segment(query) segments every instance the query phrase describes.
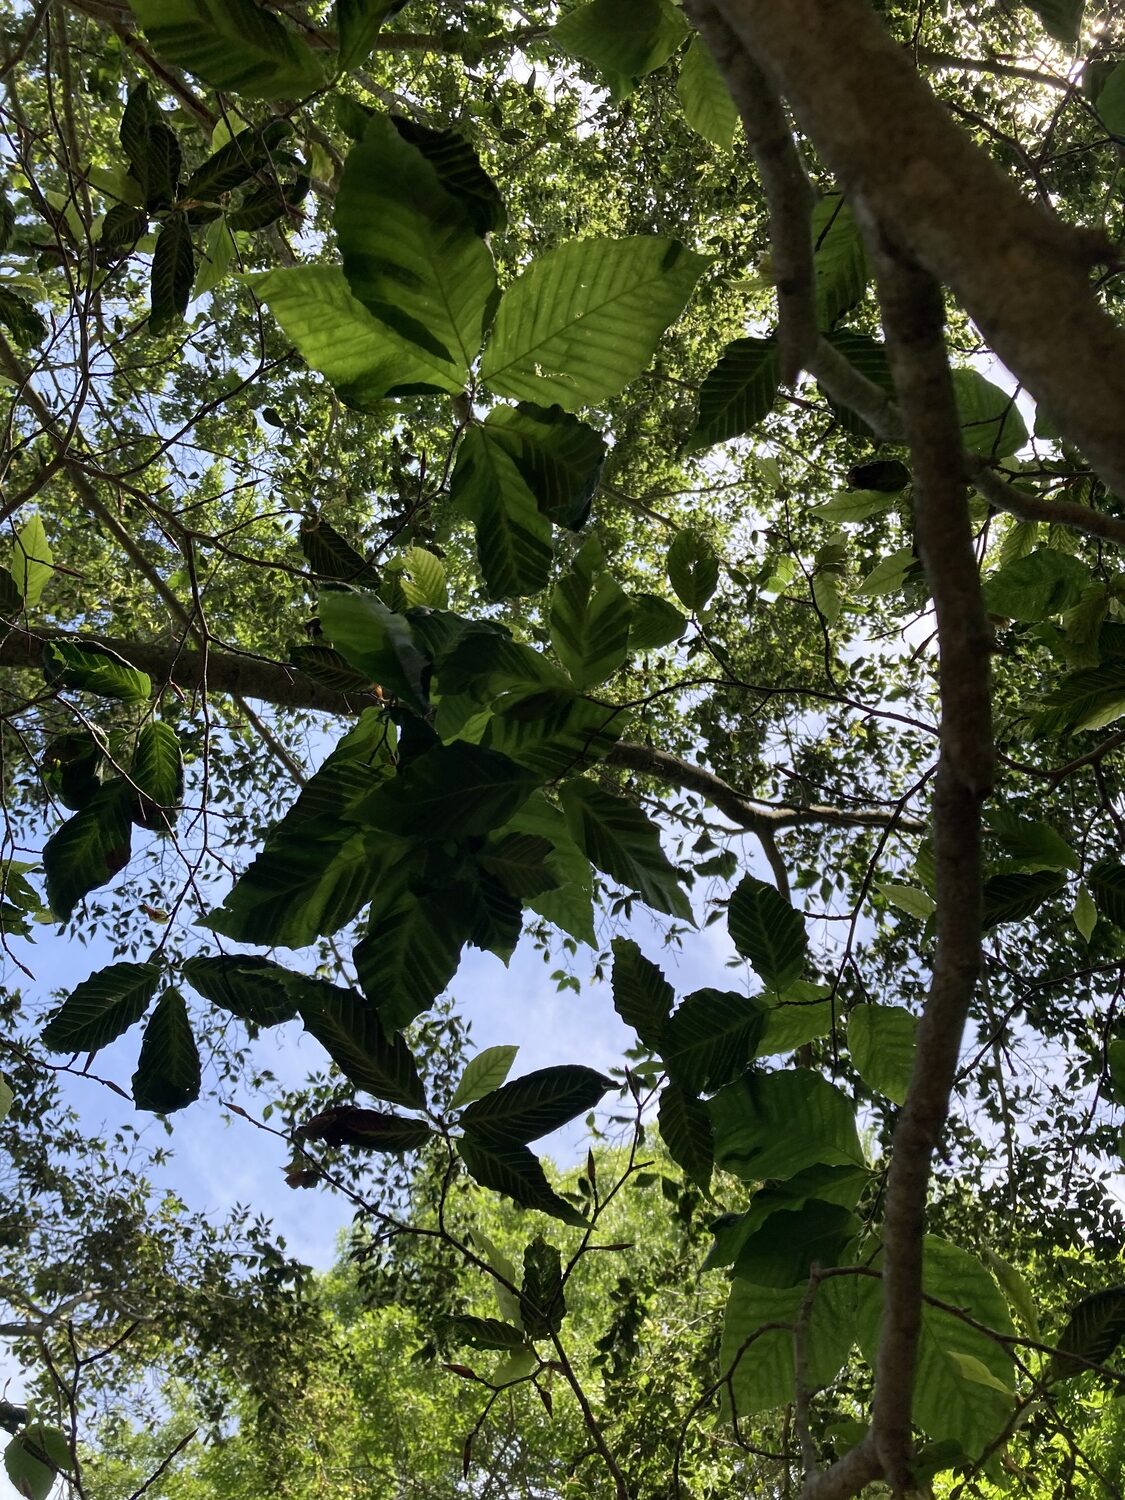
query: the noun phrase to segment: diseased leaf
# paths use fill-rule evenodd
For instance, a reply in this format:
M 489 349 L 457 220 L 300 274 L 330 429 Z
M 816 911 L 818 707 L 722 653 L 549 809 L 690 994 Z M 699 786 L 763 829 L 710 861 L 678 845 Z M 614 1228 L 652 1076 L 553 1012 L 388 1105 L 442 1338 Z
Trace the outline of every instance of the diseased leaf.
M 439 1337 L 454 1344 L 463 1344 L 479 1350 L 513 1350 L 522 1349 L 526 1343 L 526 1335 L 521 1328 L 497 1319 L 470 1315 L 448 1315 L 439 1319 L 435 1330 Z
M 184 1108 L 199 1097 L 201 1082 L 200 1061 L 184 1000 L 177 990 L 168 988 L 160 998 L 146 1026 L 137 1069 L 132 1078 L 133 1099 L 139 1109 L 165 1114 Z
M 294 1132 L 298 1140 L 315 1140 L 331 1147 L 349 1146 L 362 1149 L 401 1154 L 419 1149 L 434 1137 L 434 1132 L 424 1121 L 349 1105 L 331 1107 L 306 1121 Z
M 143 1015 L 162 977 L 161 965 L 150 963 L 117 962 L 101 969 L 77 985 L 45 1027 L 42 1037 L 43 1044 L 52 1052 L 95 1052 L 117 1038 Z

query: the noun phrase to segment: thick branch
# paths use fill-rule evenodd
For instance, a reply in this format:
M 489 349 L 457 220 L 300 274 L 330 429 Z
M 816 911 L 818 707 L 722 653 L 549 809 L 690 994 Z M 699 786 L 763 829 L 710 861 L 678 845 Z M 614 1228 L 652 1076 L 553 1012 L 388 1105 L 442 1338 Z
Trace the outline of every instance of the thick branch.
M 770 75 L 847 193 L 857 197 L 934 278 L 949 285 L 997 354 L 1117 493 L 1125 493 L 1125 334 L 1104 312 L 1088 279 L 1090 265 L 1114 258 L 1112 247 L 1098 233 L 1075 230 L 1020 194 L 1019 189 L 951 119 L 864 0 L 713 0 L 716 7 L 745 46 Z
M 874 229 L 869 231 L 891 364 L 910 448 L 914 477 L 916 543 L 934 602 L 938 633 L 942 747 L 935 787 L 933 834 L 937 895 L 935 960 L 909 1092 L 893 1138 L 884 1222 L 884 1304 L 873 1407 L 872 1438 L 884 1476 L 897 1496 L 912 1489 L 911 1461 L 913 1388 L 921 1320 L 923 1240 L 932 1157 L 945 1126 L 965 1021 L 981 964 L 981 801 L 991 788 L 994 760 L 989 679 L 990 634 L 981 597 L 960 449 L 960 427 L 943 335 L 944 314 L 940 291 L 930 276 Z
M 811 224 L 813 193 L 777 92 L 709 0 L 693 0 L 688 9 L 729 85 L 760 175 L 768 209 L 772 266 L 778 301 L 778 346 L 781 382 L 792 385 L 808 360 L 817 340 Z

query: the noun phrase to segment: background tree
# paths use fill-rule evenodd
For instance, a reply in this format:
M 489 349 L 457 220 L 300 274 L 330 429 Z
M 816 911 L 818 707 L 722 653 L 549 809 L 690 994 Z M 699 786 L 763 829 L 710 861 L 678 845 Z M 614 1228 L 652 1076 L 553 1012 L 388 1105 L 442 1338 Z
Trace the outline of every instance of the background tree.
M 1121 675 L 1122 408 L 1115 180 L 1125 77 L 1116 9 L 1051 4 L 989 8 L 713 0 L 443 7 L 196 0 L 8 5 L 0 365 L 11 385 L 5 479 L 11 547 L 0 603 L 6 624 L 4 940 L 15 963 L 36 913 L 113 944 L 112 958 L 8 1044 L 20 1108 L 53 1120 L 43 1067 L 74 1067 L 147 1016 L 131 1093 L 138 1108 L 169 1115 L 251 1069 L 255 1031 L 299 1020 L 339 1069 L 283 1103 L 294 1184 L 334 1182 L 382 1244 L 419 1243 L 434 1339 L 488 1340 L 557 1379 L 609 1495 L 737 1483 L 827 1497 L 937 1485 L 982 1493 L 1023 1465 L 1114 1494 L 1116 1480 L 1071 1393 L 1105 1374 L 1121 1333 L 1120 1216 L 1106 1180 L 1123 1069 L 1118 1023 L 1125 874 L 1118 857 Z M 644 1161 L 653 1110 L 664 1148 L 717 1215 L 710 1265 L 733 1273 L 715 1364 L 645 1446 L 631 1439 L 627 1378 L 594 1394 L 558 1303 L 604 1257 L 602 1227 Z M 639 1046 L 621 1083 L 627 1151 L 570 1189 L 548 1179 L 530 1144 L 597 1106 L 618 1083 L 572 1062 L 508 1080 L 504 1048 L 467 1061 L 436 1003 L 468 944 L 508 958 L 526 924 L 544 947 L 589 945 Z M 31 1332 L 68 1431 L 15 1421 L 11 1458 L 34 1493 L 59 1469 L 83 1492 L 82 1400 L 57 1361 L 115 1349 L 114 1262 L 90 1259 L 85 1354 L 57 1301 Z M 190 1347 L 212 1354 L 280 1325 L 296 1359 L 324 1365 L 341 1339 L 263 1234 L 249 1248 L 266 1289 L 250 1328 L 192 1326 Z M 670 941 L 693 923 L 723 922 L 748 982 L 679 997 L 636 939 L 641 906 L 662 915 Z M 455 1217 L 469 1182 L 516 1201 L 529 1227 L 514 1279 Z M 509 1303 L 495 1327 L 460 1324 L 450 1255 L 491 1277 Z M 719 1476 L 697 1434 L 717 1413 L 742 1445 Z M 69 1142 L 58 1124 L 13 1192 L 35 1192 Z M 346 1153 L 357 1147 L 408 1161 L 377 1188 Z M 136 1186 L 120 1255 L 141 1261 L 148 1202 Z M 50 1241 L 18 1232 L 19 1253 L 52 1276 Z M 234 1296 L 240 1269 L 220 1248 L 214 1278 Z M 747 867 L 743 834 L 755 834 L 772 884 Z

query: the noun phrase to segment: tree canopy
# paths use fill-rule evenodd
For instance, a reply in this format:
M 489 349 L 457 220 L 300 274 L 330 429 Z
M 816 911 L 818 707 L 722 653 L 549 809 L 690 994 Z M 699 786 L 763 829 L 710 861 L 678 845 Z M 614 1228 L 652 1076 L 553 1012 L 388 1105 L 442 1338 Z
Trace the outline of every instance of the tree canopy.
M 500 1494 L 640 1496 L 1069 1493 L 1120 1495 L 1119 1345 L 1125 1332 L 1119 1106 L 1125 1104 L 1125 805 L 1125 455 L 1120 166 L 1125 139 L 1125 29 L 1116 3 L 772 0 L 0 0 L 0 355 L 5 553 L 0 574 L 0 936 L 8 962 L 3 1049 L 5 1334 L 35 1386 L 30 1408 L 0 1402 L 8 1474 L 21 1495 Z M 314 1276 L 250 1208 L 221 1225 L 150 1188 L 148 1139 L 77 1115 L 62 1084 L 89 1073 L 181 1137 L 207 1109 L 274 1134 L 293 1190 L 343 1195 L 357 1222 L 340 1266 Z M 471 948 L 508 962 L 520 943 L 539 945 L 564 993 L 602 979 L 636 1043 L 611 1075 L 593 1069 L 577 1018 L 558 1065 L 521 1071 L 509 1046 L 476 1051 L 458 1018 L 458 968 Z M 263 1032 L 302 1033 L 322 1064 L 296 1089 L 261 1064 Z M 680 995 L 667 957 L 695 931 L 713 934 L 704 986 Z M 558 1171 L 536 1143 L 580 1121 L 592 1133 L 586 1167 Z M 75 979 L 53 996 L 35 978 L 46 944 L 66 944 Z M 97 1054 L 129 1058 L 124 1089 Z

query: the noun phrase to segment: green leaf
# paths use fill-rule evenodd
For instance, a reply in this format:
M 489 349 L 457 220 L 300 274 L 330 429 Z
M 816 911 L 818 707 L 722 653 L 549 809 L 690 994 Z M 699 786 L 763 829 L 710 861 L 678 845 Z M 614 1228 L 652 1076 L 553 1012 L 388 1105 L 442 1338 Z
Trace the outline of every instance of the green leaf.
M 1082 1299 L 1071 1310 L 1066 1324 L 1057 1341 L 1057 1350 L 1048 1367 L 1048 1377 L 1055 1380 L 1068 1378 L 1082 1373 L 1087 1367 L 1077 1361 L 1084 1360 L 1103 1365 L 1115 1351 L 1125 1335 L 1125 1288 L 1115 1287 L 1098 1291 Z
M 1078 870 L 1081 865 L 1075 852 L 1049 823 L 1022 818 L 1003 805 L 999 804 L 985 809 L 984 818 L 1011 859 L 1027 870 Z
M 728 909 L 728 927 L 732 941 L 741 956 L 746 959 L 768 988 L 780 991 L 800 976 L 807 959 L 808 941 L 803 918 L 773 887 L 751 875 L 746 875 L 732 894 Z
M 759 1182 L 772 1177 L 785 1178 L 816 1165 L 864 1165 L 852 1104 L 842 1092 L 818 1074 L 800 1069 L 765 1074 L 749 1072 L 719 1092 L 708 1104 L 715 1132 L 716 1164 L 745 1181 Z
M 742 1073 L 753 1057 L 764 1027 L 765 1009 L 759 1002 L 735 993 L 705 988 L 686 996 L 664 1025 L 661 1055 L 671 1079 L 693 1094 L 714 1091 L 731 1082 Z
M 558 887 L 529 899 L 526 905 L 580 941 L 595 947 L 595 935 L 593 922 L 592 873 L 589 861 L 572 838 L 565 816 L 539 792 L 534 792 L 507 827 L 547 838 L 553 847 L 547 863 L 560 882 Z
M 1071 673 L 1061 681 L 1055 689 L 1042 697 L 1043 708 L 1033 715 L 1033 727 L 1039 734 L 1072 733 L 1103 727 L 1125 714 L 1125 662 L 1112 660 L 1092 669 Z
M 1098 116 L 1107 132 L 1116 137 L 1125 138 L 1125 63 L 1118 62 L 1112 69 L 1096 96 L 1095 104 Z M 1060 4 L 1067 0 L 1059 0 Z
M 209 225 L 202 245 L 200 263 L 194 286 L 195 297 L 200 297 L 214 290 L 225 279 L 235 254 L 236 244 L 232 233 L 225 219 L 221 217 Z
M 425 713 L 428 707 L 427 687 L 429 672 L 428 660 L 415 643 L 408 623 L 404 617 L 392 611 L 375 595 L 369 592 L 326 590 L 320 595 L 320 617 L 323 630 L 336 648 L 354 668 L 420 713 Z
M 734 1265 L 747 1241 L 768 1224 L 775 1239 L 785 1239 L 787 1221 L 777 1217 L 780 1213 L 799 1212 L 811 1201 L 841 1205 L 849 1210 L 855 1209 L 871 1176 L 867 1170 L 853 1166 L 817 1166 L 809 1169 L 786 1181 L 768 1185 L 755 1192 L 749 1210 L 742 1214 L 724 1214 L 708 1226 L 715 1238 L 702 1269 L 707 1270 Z
M 197 75 L 212 87 L 248 98 L 301 98 L 323 86 L 323 69 L 315 54 L 273 14 L 251 0 L 130 0 L 131 8 L 157 53 L 168 61 Z
M 706 536 L 697 529 L 688 527 L 678 531 L 668 551 L 666 566 L 668 577 L 677 596 L 687 609 L 696 612 L 705 607 L 717 588 L 719 576 L 719 563 L 717 555 Z
M 794 1349 L 793 1333 L 807 1289 L 803 1286 L 784 1288 L 760 1287 L 738 1278 L 732 1284 L 724 1319 L 718 1371 L 725 1383 L 723 1394 L 724 1415 L 740 1419 L 793 1402 L 795 1390 Z M 854 1286 L 851 1278 L 838 1277 L 825 1280 L 818 1289 L 811 1312 L 806 1349 L 809 1386 L 815 1389 L 831 1384 L 848 1356 L 854 1336 Z
M 714 1149 L 712 1124 L 706 1105 L 677 1082 L 668 1082 L 661 1091 L 658 1113 L 660 1134 L 671 1157 L 690 1180 L 707 1192 L 712 1178 Z
M 1107 857 L 1098 861 L 1088 872 L 1088 883 L 1099 913 L 1119 927 L 1125 928 L 1125 866 Z
M 809 513 L 836 524 L 856 523 L 884 513 L 894 506 L 896 498 L 894 493 L 881 491 L 851 490 L 840 492 L 827 502 L 810 508 Z
M 302 949 L 321 936 L 329 936 L 352 919 L 371 896 L 374 884 L 372 872 L 374 839 L 337 822 L 333 824 L 311 823 L 269 836 L 261 852 L 236 883 L 221 907 L 209 914 L 205 925 L 235 941 Z
M 724 150 L 731 149 L 738 120 L 738 112 L 725 81 L 702 37 L 697 35 L 690 42 L 681 65 L 677 86 L 677 91 L 688 125 L 710 143 Z
M 760 1287 L 788 1288 L 807 1284 L 814 1263 L 824 1269 L 844 1264 L 847 1248 L 860 1231 L 860 1221 L 846 1206 L 810 1197 L 800 1204 L 787 1205 L 782 1213 L 769 1216 L 756 1231 L 745 1236 L 734 1264 L 734 1275 Z
M 479 866 L 501 882 L 509 892 L 522 900 L 558 886 L 559 882 L 547 862 L 554 849 L 548 840 L 532 834 L 509 833 L 490 841 L 478 858 Z
M 517 1046 L 499 1045 L 484 1049 L 468 1062 L 450 1102 L 450 1107 L 458 1108 L 482 1098 L 501 1086 L 509 1073 L 519 1049 Z
M 107 883 L 128 863 L 131 851 L 132 789 L 121 778 L 115 778 L 100 787 L 81 810 L 63 824 L 44 845 L 43 856 L 48 903 L 60 921 L 68 920 L 78 902 L 90 891 Z
M 660 969 L 643 955 L 638 945 L 630 939 L 615 938 L 612 943 L 613 960 L 612 987 L 614 1007 L 624 1022 L 635 1030 L 641 1042 L 652 1051 L 659 1052 L 664 1042 L 665 1031 L 675 998 L 673 990 Z
M 548 1182 L 540 1162 L 526 1146 L 504 1147 L 493 1146 L 476 1137 L 464 1136 L 457 1141 L 457 1150 L 471 1176 L 481 1185 L 510 1197 L 520 1207 L 540 1210 L 576 1227 L 587 1229 L 588 1222 L 577 1209 L 556 1194 Z
M 14 1093 L 4 1077 L 0 1074 L 0 1120 L 6 1119 L 14 1100 Z
M 298 265 L 245 276 L 244 280 L 267 305 L 307 365 L 325 376 L 345 401 L 365 411 L 377 407 L 384 397 L 437 391 L 456 394 L 463 388 L 464 378 L 454 366 L 418 347 L 376 318 L 352 293 L 341 269 L 327 265 Z
M 438 1319 L 435 1330 L 440 1337 L 453 1344 L 461 1344 L 482 1350 L 515 1350 L 524 1348 L 527 1340 L 524 1331 L 520 1328 L 497 1319 L 470 1315 L 447 1315 Z
M 460 1123 L 473 1140 L 503 1147 L 525 1143 L 550 1133 L 579 1115 L 593 1110 L 608 1089 L 614 1086 L 611 1080 L 591 1069 L 580 1065 L 563 1065 L 538 1070 L 507 1083 L 466 1105 L 461 1112 Z
M 216 203 L 222 195 L 245 185 L 262 168 L 268 166 L 272 151 L 288 137 L 292 128 L 286 120 L 274 119 L 261 129 L 247 128 L 234 135 L 192 172 L 184 186 L 182 199 Z
M 1085 942 L 1089 942 L 1098 920 L 1098 911 L 1090 891 L 1086 883 L 1082 882 L 1079 886 L 1072 914 L 1072 921 Z
M 433 748 L 409 762 L 399 774 L 365 799 L 359 813 L 375 829 L 438 841 L 479 836 L 505 824 L 519 809 L 538 783 L 536 775 L 494 751 L 461 741 Z
M 147 702 L 152 695 L 152 683 L 149 675 L 133 667 L 109 648 L 93 644 L 81 646 L 65 641 L 47 641 L 43 648 L 44 675 L 51 685 L 80 689 L 100 696 L 134 704 Z
M 317 1140 L 331 1147 L 349 1146 L 362 1149 L 401 1154 L 419 1149 L 434 1137 L 434 1131 L 423 1121 L 350 1105 L 333 1106 L 308 1120 L 297 1129 L 295 1136 L 301 1140 Z
M 522 1328 L 522 1313 L 517 1288 L 518 1280 L 516 1269 L 511 1259 L 478 1227 L 474 1226 L 469 1232 L 473 1245 L 481 1251 L 495 1275 L 492 1280 L 492 1289 L 502 1319 Z
M 681 886 L 679 873 L 662 852 L 658 829 L 631 801 L 607 792 L 581 777 L 562 786 L 560 797 L 572 836 L 591 863 L 629 889 L 638 891 L 647 905 L 690 922 L 691 906 Z
M 866 289 L 868 270 L 862 235 L 849 206 L 840 194 L 832 193 L 821 199 L 814 208 L 812 219 L 814 251 L 815 297 L 818 328 L 830 331 L 838 318 L 862 300 Z
M 847 1041 L 855 1066 L 866 1085 L 901 1106 L 905 1101 L 913 1070 L 918 1022 L 916 1017 L 901 1007 L 869 1003 L 856 1006 L 848 1016 Z
M 335 0 L 335 21 L 338 40 L 337 68 L 345 74 L 366 62 L 383 21 L 397 9 L 401 8 L 400 0 Z
M 552 645 L 576 686 L 587 689 L 603 682 L 621 667 L 626 658 L 632 610 L 627 596 L 605 567 L 600 543 L 593 536 L 579 551 L 569 572 L 562 577 L 553 592 L 549 616 Z
M 426 1106 L 425 1092 L 413 1057 L 401 1036 L 387 1036 L 372 1005 L 363 997 L 325 981 L 290 975 L 287 986 L 297 1002 L 304 1028 L 322 1044 L 352 1085 L 392 1104 L 421 1109 Z
M 365 556 L 354 547 L 319 514 L 302 520 L 298 533 L 301 549 L 312 571 L 319 579 L 342 582 L 360 588 L 377 589 L 381 581 L 378 571 L 370 564 Z
M 1009 1305 L 1018 1315 L 1027 1333 L 1038 1342 L 1041 1337 L 1038 1316 L 1032 1292 L 1022 1275 L 1004 1259 L 990 1249 L 985 1249 L 983 1258 L 1001 1286 Z
M 353 960 L 361 987 L 378 1012 L 380 1020 L 388 1032 L 401 1030 L 429 1008 L 437 997 L 447 988 L 459 965 L 462 950 L 472 933 L 473 923 L 468 904 L 444 889 L 420 895 L 408 891 L 392 906 L 373 915 L 365 937 L 354 949 Z
M 212 1003 L 255 1025 L 272 1026 L 292 1019 L 297 1013 L 297 1004 L 286 987 L 288 971 L 269 960 L 255 955 L 194 956 L 182 964 L 183 976 L 199 994 Z
M 921 1322 L 914 1390 L 913 1421 L 933 1439 L 955 1441 L 968 1456 L 977 1458 L 999 1434 L 1012 1412 L 1013 1361 L 1006 1346 L 934 1303 L 923 1301 L 920 1311 Z M 935 1236 L 926 1236 L 923 1255 L 923 1289 L 926 1295 L 967 1313 L 978 1322 L 1005 1336 L 1014 1332 L 1007 1306 L 991 1275 L 974 1255 Z M 883 1287 L 881 1279 L 862 1278 L 857 1287 L 857 1330 L 859 1346 L 866 1360 L 873 1365 L 878 1345 Z
M 53 575 L 53 558 L 41 516 L 36 512 L 26 521 L 17 534 L 9 567 L 11 576 L 26 608 L 33 608 L 38 602 L 47 583 Z
M 897 883 L 875 882 L 876 888 L 890 903 L 916 920 L 925 921 L 931 916 L 936 908 L 934 900 L 927 892 L 918 888 Z
M 683 635 L 687 625 L 685 616 L 667 600 L 650 593 L 639 593 L 631 596 L 632 612 L 628 645 L 629 652 L 654 650 L 678 641 Z
M 569 411 L 600 403 L 619 393 L 647 366 L 665 329 L 679 316 L 707 262 L 675 241 L 651 235 L 614 240 L 592 239 L 567 242 L 532 263 L 504 294 L 482 365 L 482 378 L 497 394 L 542 404 L 557 403 Z
M 826 335 L 827 342 L 846 358 L 849 364 L 867 379 L 893 399 L 895 392 L 894 382 L 885 345 L 866 335 L 847 328 L 837 328 Z M 842 429 L 856 436 L 874 438 L 875 434 L 859 414 L 833 400 L 829 392 L 824 391 L 825 398 Z
M 763 1033 L 756 1050 L 757 1058 L 793 1050 L 830 1032 L 837 1018 L 830 987 L 796 980 L 780 992 L 767 991 L 757 998 L 768 1006 Z
M 772 409 L 779 384 L 779 372 L 776 343 L 773 338 L 746 337 L 735 341 L 727 346 L 714 369 L 706 377 L 700 390 L 696 424 L 685 446 L 686 452 L 695 452 L 750 432 L 762 422 Z
M 159 832 L 171 832 L 175 813 L 182 800 L 184 788 L 183 760 L 177 735 L 170 725 L 162 720 L 151 720 L 139 732 L 130 777 L 139 794 L 139 805 L 135 815 L 141 826 Z
M 1010 457 L 1026 444 L 1028 437 L 1026 426 L 1013 398 L 974 369 L 960 368 L 952 372 L 955 399 L 962 426 L 965 447 L 971 452 L 995 458 Z
M 118 962 L 101 969 L 77 985 L 48 1023 L 42 1035 L 43 1044 L 51 1051 L 68 1053 L 97 1051 L 122 1034 L 144 1014 L 162 976 L 161 965 Z
M 106 249 L 132 249 L 148 231 L 149 217 L 146 209 L 125 204 L 116 204 L 109 209 L 103 222 L 99 243 Z
M 17 1495 L 27 1500 L 48 1500 L 59 1471 L 71 1469 L 74 1462 L 66 1436 L 57 1429 L 36 1422 L 13 1438 L 6 1446 L 4 1452 L 5 1469 Z
M 475 150 L 467 138 L 456 131 L 430 129 L 405 116 L 393 115 L 391 120 L 399 135 L 422 153 L 434 168 L 441 186 L 464 206 L 475 231 L 480 236 L 506 227 L 507 216 L 503 201 L 494 181 L 483 168 Z
M 991 613 L 1016 620 L 1033 623 L 1066 611 L 1079 602 L 1083 589 L 1093 579 L 1090 570 L 1076 558 L 1048 547 L 1042 547 L 1009 563 L 990 576 L 984 583 L 983 594 L 986 607 Z
M 44 342 L 50 331 L 45 320 L 29 300 L 8 286 L 0 284 L 0 323 L 9 330 L 18 344 L 33 347 Z
M 164 332 L 185 316 L 195 275 L 193 246 L 190 228 L 185 214 L 175 212 L 166 219 L 158 234 L 152 262 L 150 331 L 154 334 Z
M 161 996 L 145 1029 L 137 1069 L 132 1078 L 132 1097 L 138 1109 L 165 1114 L 184 1108 L 199 1097 L 201 1082 L 200 1061 L 183 998 L 177 990 L 169 988 Z
M 444 565 L 438 557 L 420 546 L 413 546 L 390 561 L 387 569 L 401 588 L 408 608 L 422 607 L 444 609 L 448 603 L 448 592 Z
M 517 406 L 493 406 L 481 428 L 487 440 L 504 452 L 511 460 L 541 514 L 556 525 L 578 532 L 587 520 L 606 454 L 606 445 L 602 435 L 556 405 L 545 408 L 521 401 Z
M 1032 915 L 1045 901 L 1063 889 L 1066 881 L 1062 875 L 1049 870 L 1031 873 L 1007 873 L 994 875 L 985 881 L 983 895 L 983 927 L 985 931 L 1002 924 L 1021 921 Z
M 1027 7 L 1037 14 L 1051 37 L 1065 45 L 1073 46 L 1079 39 L 1085 5 L 1085 0 L 1027 0 Z
M 529 1339 L 545 1339 L 558 1332 L 567 1312 L 564 1294 L 564 1281 L 560 1250 L 537 1235 L 526 1247 L 524 1253 L 524 1273 L 520 1294 L 521 1321 Z
M 622 99 L 631 91 L 632 81 L 661 67 L 680 46 L 688 31 L 683 16 L 666 0 L 593 0 L 574 9 L 554 26 L 550 39 L 560 49 L 588 62 L 605 75 L 615 98 Z
M 855 592 L 862 597 L 878 597 L 897 591 L 903 587 L 908 577 L 920 571 L 920 565 L 911 545 L 884 557 L 856 588 Z
M 496 295 L 495 273 L 489 248 L 478 236 L 463 200 L 448 192 L 425 154 L 402 137 L 388 118 L 376 115 L 369 122 L 363 138 L 348 154 L 336 201 L 335 226 L 346 278 L 354 296 L 382 322 L 443 365 L 463 383 L 480 347 Z
M 540 691 L 506 696 L 500 709 L 490 719 L 483 743 L 536 773 L 541 780 L 555 779 L 606 757 L 626 727 L 623 712 L 565 689 L 547 688 Z

